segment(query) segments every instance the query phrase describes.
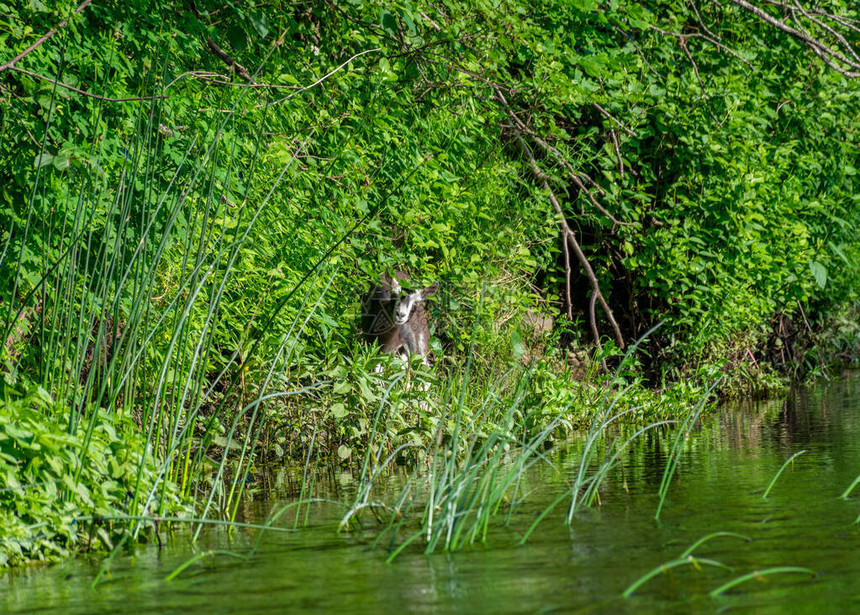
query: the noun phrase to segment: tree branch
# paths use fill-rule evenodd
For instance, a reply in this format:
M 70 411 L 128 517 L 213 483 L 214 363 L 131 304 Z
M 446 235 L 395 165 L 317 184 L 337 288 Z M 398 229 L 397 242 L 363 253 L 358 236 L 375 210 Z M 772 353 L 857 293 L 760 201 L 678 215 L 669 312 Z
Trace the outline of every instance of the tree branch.
M 64 20 L 35 42 L 29 47 L 12 59 L 4 64 L 0 66 L 0 73 L 4 72 L 13 68 L 15 64 L 33 51 L 49 39 L 68 24 L 70 18 Z M 84 0 L 75 10 L 72 15 L 76 15 L 83 11 L 93 0 Z
M 558 217 L 564 237 L 575 254 L 588 278 L 592 289 L 592 308 L 590 312 L 591 327 L 597 346 L 601 346 L 597 327 L 595 310 L 593 306 L 595 300 L 600 302 L 601 307 L 612 327 L 617 342 L 620 348 L 625 348 L 623 336 L 610 308 L 604 298 L 594 271 L 579 244 L 574 233 L 568 224 L 562 207 L 549 183 L 547 175 L 542 172 L 538 166 L 533 154 L 523 138 L 520 130 L 515 130 L 515 138 L 520 149 L 525 156 L 533 176 L 547 193 L 552 206 Z M 507 111 L 508 105 L 501 91 L 496 89 L 496 99 Z
M 303 86 L 293 85 L 271 84 L 255 82 L 245 83 L 236 83 L 232 81 L 225 75 L 219 73 L 208 71 L 188 71 L 179 75 L 164 87 L 163 92 L 185 78 L 192 78 L 204 81 L 208 85 L 212 84 L 246 88 L 261 88 L 277 90 L 300 90 Z
M 166 96 L 132 97 L 124 98 L 116 98 L 103 96 L 91 93 L 69 85 L 62 82 L 31 71 L 26 70 L 18 67 L 12 66 L 10 70 L 52 83 L 59 87 L 73 91 L 86 97 L 108 102 L 123 102 L 140 101 L 155 100 L 167 98 Z
M 566 237 L 562 237 L 562 244 L 565 268 L 565 296 L 566 310 L 568 321 L 573 321 L 572 303 L 571 294 L 571 276 L 572 274 L 568 244 Z M 599 340 L 599 335 L 595 338 Z
M 631 136 L 636 137 L 636 133 L 632 130 L 628 128 L 612 115 L 605 109 L 600 105 L 596 103 L 593 103 L 593 106 L 602 114 L 616 124 L 620 128 L 624 131 Z
M 798 10 L 810 21 L 824 30 L 838 40 L 843 47 L 850 53 L 857 62 L 860 62 L 860 57 L 846 38 L 836 30 L 815 17 L 808 11 L 802 7 L 798 0 L 794 0 L 794 3 Z M 799 21 L 794 16 L 795 22 L 799 24 Z
M 382 48 L 373 48 L 358 53 L 352 56 L 340 65 L 310 85 L 301 87 L 287 96 L 269 103 L 263 106 L 272 106 L 288 100 L 297 94 L 312 88 L 318 85 L 333 75 L 338 72 L 355 59 L 366 54 L 380 51 Z
M 238 74 L 247 82 L 251 84 L 255 83 L 253 78 L 245 67 L 238 63 L 219 46 L 214 41 L 208 34 L 206 40 L 207 45 L 214 54 L 232 70 Z
M 744 9 L 770 25 L 802 42 L 816 53 L 829 66 L 845 76 L 852 78 L 860 78 L 860 61 L 853 60 L 837 48 L 826 43 L 809 33 L 805 28 L 799 29 L 792 26 L 745 0 L 730 0 L 736 5 Z M 792 15 L 792 19 L 796 19 L 796 13 L 799 9 L 804 16 L 809 17 L 811 12 L 800 7 L 796 2 L 794 6 L 776 1 L 774 4 L 786 10 Z M 857 53 L 844 37 L 837 35 L 836 40 L 840 42 L 847 53 L 856 58 Z M 840 23 L 840 16 L 817 12 L 816 16 L 829 18 Z M 821 21 L 809 19 L 815 23 L 821 25 Z
M 605 195 L 605 191 L 590 177 L 586 174 L 577 172 L 560 151 L 538 136 L 530 129 L 520 119 L 509 107 L 504 107 L 507 113 L 515 123 L 520 132 L 527 134 L 546 152 L 553 154 L 568 171 L 568 176 L 574 183 L 586 196 L 595 208 L 597 209 L 615 224 L 621 226 L 633 226 L 633 223 L 623 222 L 619 221 L 598 202 L 584 184 L 580 175 L 583 177 L 603 195 Z
M 751 69 L 753 69 L 752 64 L 738 53 L 733 50 L 712 37 L 699 32 L 677 33 L 664 30 L 651 24 L 650 28 L 655 31 L 666 36 L 670 36 L 681 40 L 685 40 L 689 38 L 700 38 L 714 45 L 717 49 L 728 53 L 738 59 L 745 64 Z
M 611 137 L 614 147 L 618 162 L 619 168 L 619 173 L 621 178 L 624 179 L 624 166 L 622 157 L 620 151 L 617 135 L 615 130 L 611 128 L 610 133 Z

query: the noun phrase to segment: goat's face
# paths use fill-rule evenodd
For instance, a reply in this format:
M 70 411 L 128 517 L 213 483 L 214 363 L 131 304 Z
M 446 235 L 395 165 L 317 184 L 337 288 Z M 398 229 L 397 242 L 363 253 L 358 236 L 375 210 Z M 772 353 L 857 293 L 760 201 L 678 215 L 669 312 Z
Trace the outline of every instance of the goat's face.
M 406 325 L 411 328 L 422 327 L 420 323 L 413 323 L 407 324 L 416 313 L 424 299 L 436 293 L 439 287 L 438 281 L 428 287 L 405 292 L 401 285 L 401 281 L 409 280 L 407 276 L 401 272 L 396 272 L 393 276 L 387 271 L 382 277 L 377 285 L 372 288 L 363 301 L 363 308 L 364 312 L 362 326 L 365 335 L 374 338 L 381 338 L 391 335 L 399 335 L 400 329 Z
M 401 304 L 404 298 L 402 289 L 399 280 L 386 272 L 381 279 L 379 284 L 371 289 L 365 304 L 365 310 L 370 312 L 374 317 L 373 333 L 387 330 L 393 326 L 403 324 L 399 320 Z
M 438 289 L 438 281 L 431 286 L 411 292 L 400 298 L 397 307 L 395 314 L 395 325 L 400 326 L 406 324 L 411 317 L 417 305 L 424 301 L 424 299 L 436 293 Z
M 421 300 L 421 291 L 415 291 L 407 294 L 398 300 L 395 313 L 395 326 L 403 326 L 410 318 L 415 308 Z

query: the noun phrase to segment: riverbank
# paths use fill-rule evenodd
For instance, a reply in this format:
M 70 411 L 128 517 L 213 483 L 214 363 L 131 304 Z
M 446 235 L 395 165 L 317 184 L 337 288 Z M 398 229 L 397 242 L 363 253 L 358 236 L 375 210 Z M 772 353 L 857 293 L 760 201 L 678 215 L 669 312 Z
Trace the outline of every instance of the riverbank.
M 357 474 L 336 466 L 318 467 L 311 474 L 278 468 L 270 486 L 243 507 L 243 521 L 261 524 L 299 497 L 295 483 L 312 482 L 319 501 L 300 511 L 293 505 L 276 522 L 290 529 L 297 520 L 302 531 L 265 533 L 259 545 L 257 531 L 213 526 L 202 533 L 193 555 L 184 534 L 118 553 L 94 589 L 90 586 L 103 566 L 98 558 L 78 558 L 63 566 L 12 571 L 0 576 L 0 610 L 13 614 L 45 609 L 86 615 L 124 610 L 143 613 L 180 609 L 187 613 L 211 612 L 215 600 L 223 611 L 262 610 L 277 605 L 300 605 L 307 611 L 374 613 L 394 609 L 411 613 L 488 610 L 499 612 L 590 609 L 597 612 L 750 609 L 769 612 L 851 610 L 860 573 L 856 564 L 856 491 L 839 499 L 856 477 L 857 379 L 797 392 L 777 401 L 742 404 L 708 416 L 686 438 L 680 466 L 658 524 L 654 519 L 658 487 L 675 434 L 669 429 L 635 441 L 602 488 L 600 506 L 578 513 L 570 527 L 564 521 L 570 501 L 565 498 L 521 546 L 518 542 L 544 508 L 569 488 L 583 440 L 545 452 L 546 461 L 534 465 L 522 476 L 520 494 L 501 507 L 481 546 L 456 553 L 425 556 L 417 539 L 389 565 L 391 538 L 369 514 L 363 527 L 340 533 L 336 529 L 356 489 Z M 424 497 L 424 484 L 410 483 L 408 470 L 396 468 L 386 477 L 385 502 L 395 502 L 399 491 L 409 484 Z M 789 456 L 807 450 L 780 473 L 765 499 L 761 497 Z M 777 567 L 808 568 L 816 573 L 772 572 Z M 737 581 L 730 590 L 713 594 L 719 587 Z M 677 564 L 689 549 L 692 560 Z
M 191 520 L 213 516 L 228 525 L 243 501 L 258 490 L 255 467 L 267 465 L 313 468 L 333 464 L 361 477 L 359 491 L 368 497 L 379 478 L 397 467 L 427 470 L 433 464 L 452 463 L 451 475 L 480 482 L 495 474 L 517 480 L 519 469 L 537 463 L 542 451 L 586 438 L 605 448 L 608 433 L 640 434 L 665 424 L 693 424 L 702 413 L 712 413 L 724 390 L 741 391 L 743 386 L 715 368 L 658 392 L 646 387 L 630 352 L 613 374 L 601 374 L 596 361 L 588 380 L 574 380 L 574 367 L 564 368 L 548 359 L 487 378 L 471 372 L 440 379 L 422 371 L 369 372 L 305 390 L 316 397 L 291 396 L 289 405 L 269 404 L 266 422 L 255 432 L 234 424 L 231 437 L 209 443 L 210 471 L 193 477 L 197 485 L 211 484 L 210 493 L 189 492 L 188 459 L 165 457 L 167 442 L 147 442 L 146 433 L 126 412 L 102 413 L 77 433 L 69 434 L 68 411 L 39 386 L 5 386 L 1 426 L 4 486 L 0 563 L 5 567 L 43 561 L 59 561 L 79 552 L 109 554 L 127 542 L 151 542 L 169 524 L 158 519 L 172 519 L 175 527 L 195 527 Z M 609 473 L 617 460 L 599 462 L 587 458 L 583 477 Z M 585 501 L 598 496 L 600 483 L 582 484 Z M 315 485 L 303 483 L 297 486 L 302 498 L 311 497 Z M 370 503 L 359 499 L 353 504 L 356 516 Z M 515 466 L 500 473 L 499 463 L 507 465 L 512 454 Z M 326 413 L 301 412 L 316 403 Z M 237 468 L 249 477 L 236 487 Z M 234 508 L 224 508 L 225 496 L 233 496 Z M 783 388 L 773 387 L 770 395 L 783 396 Z M 207 432 L 194 444 L 203 447 Z M 362 390 L 374 393 L 366 399 L 360 397 Z M 293 425 L 293 432 L 283 431 L 283 424 Z M 766 397 L 759 388 L 752 397 Z M 211 509 L 214 495 L 220 503 Z

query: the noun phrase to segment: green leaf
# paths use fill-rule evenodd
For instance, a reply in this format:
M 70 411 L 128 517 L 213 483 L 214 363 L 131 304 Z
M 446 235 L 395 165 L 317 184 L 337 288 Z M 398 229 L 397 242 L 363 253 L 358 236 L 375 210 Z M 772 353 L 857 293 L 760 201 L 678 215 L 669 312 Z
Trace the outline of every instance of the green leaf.
M 213 443 L 218 446 L 225 449 L 236 450 L 241 450 L 241 446 L 234 440 L 232 438 L 228 440 L 228 438 L 223 436 L 219 436 L 214 438 L 213 439 Z
M 332 415 L 335 419 L 343 419 L 348 415 L 348 411 L 343 403 L 337 403 L 330 406 L 330 411 Z
M 522 342 L 522 337 L 518 331 L 515 330 L 511 332 L 511 336 L 512 349 L 515 356 L 519 359 L 525 352 L 525 348 Z
M 7 424 L 4 429 L 7 435 L 13 439 L 20 443 L 28 443 L 35 436 L 34 432 L 20 428 L 13 424 Z
M 70 160 L 67 154 L 59 154 L 58 156 L 54 157 L 52 161 L 53 165 L 56 169 L 61 171 L 67 169 L 70 165 Z
M 46 152 L 44 152 L 37 156 L 34 162 L 34 168 L 41 168 L 52 164 L 54 156 Z
M 395 36 L 398 34 L 398 24 L 397 20 L 394 15 L 387 11 L 381 11 L 380 22 L 381 25 L 390 35 Z
M 246 50 L 248 42 L 248 37 L 246 32 L 243 28 L 234 25 L 228 28 L 227 33 L 227 38 L 229 41 L 232 48 L 237 52 L 242 52 Z
M 253 27 L 262 38 L 267 38 L 269 31 L 269 27 L 267 15 L 260 11 L 251 11 L 249 18 Z
M 825 267 L 820 263 L 816 261 L 809 261 L 809 267 L 811 272 L 816 282 L 821 289 L 825 288 L 827 280 L 827 271 Z
M 577 58 L 577 62 L 588 75 L 594 77 L 599 77 L 605 65 L 603 61 L 596 56 L 581 56 Z
M 352 385 L 348 380 L 344 380 L 339 382 L 334 385 L 333 389 L 334 393 L 338 394 L 342 394 L 347 393 L 352 389 Z

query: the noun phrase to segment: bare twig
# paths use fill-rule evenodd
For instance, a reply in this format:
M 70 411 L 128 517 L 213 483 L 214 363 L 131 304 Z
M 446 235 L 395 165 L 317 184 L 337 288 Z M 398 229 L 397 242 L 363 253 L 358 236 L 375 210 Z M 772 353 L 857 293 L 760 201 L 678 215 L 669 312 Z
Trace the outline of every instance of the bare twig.
M 570 262 L 570 258 L 568 245 L 566 237 L 562 237 L 562 244 L 565 268 L 565 298 L 567 318 L 569 322 L 573 320 L 571 290 L 571 278 L 572 272 Z M 600 339 L 598 335 L 596 339 Z
M 626 38 L 627 42 L 633 46 L 636 50 L 643 62 L 654 75 L 658 77 L 661 81 L 663 80 L 662 76 L 655 70 L 648 60 L 644 52 L 629 33 L 626 32 L 617 26 L 613 25 L 614 29 L 619 33 Z
M 793 1 L 798 10 L 809 20 L 827 32 L 841 43 L 841 44 L 852 56 L 856 61 L 860 62 L 860 57 L 846 38 L 836 30 L 815 17 L 812 13 L 808 11 L 796 0 Z
M 808 331 L 812 336 L 813 332 L 813 331 L 809 323 L 805 314 L 805 312 L 802 305 L 800 301 L 796 302 Z
M 313 88 L 341 70 L 351 62 L 357 58 L 366 54 L 380 51 L 380 48 L 374 48 L 360 52 L 352 56 L 337 67 L 310 85 L 301 87 L 287 96 L 264 105 L 257 105 L 260 106 L 272 106 L 284 102 L 299 93 Z
M 854 24 L 860 24 L 860 20 L 853 20 L 839 16 L 833 15 L 827 15 L 828 18 L 851 30 L 855 32 L 860 33 L 860 26 Z M 812 14 L 818 14 L 817 10 Z
M 602 345 L 599 341 L 599 332 L 596 325 L 596 303 L 597 295 L 593 292 L 589 303 L 589 318 L 590 326 L 592 330 L 592 334 L 596 342 L 598 349 L 602 349 Z M 606 371 L 607 366 L 604 359 L 603 366 Z
M 536 143 L 545 151 L 553 154 L 568 171 L 568 176 L 574 183 L 586 196 L 593 206 L 601 212 L 615 224 L 621 226 L 633 226 L 633 223 L 622 222 L 617 219 L 598 202 L 584 184 L 581 178 L 582 176 L 601 193 L 601 196 L 605 196 L 605 191 L 589 176 L 576 170 L 559 150 L 538 136 L 530 129 L 525 124 L 509 107 L 505 107 L 507 113 L 515 123 L 518 130 L 523 133 L 528 134 L 532 139 Z
M 678 33 L 667 31 L 651 24 L 650 28 L 655 31 L 666 36 L 670 36 L 681 40 L 685 40 L 689 38 L 700 38 L 714 45 L 717 49 L 728 53 L 741 61 L 751 69 L 753 69 L 753 65 L 739 54 L 716 39 L 700 32 Z
M 208 84 L 226 85 L 232 87 L 273 89 L 292 90 L 299 90 L 303 86 L 291 85 L 271 84 L 255 82 L 245 83 L 236 83 L 232 81 L 226 76 L 219 73 L 208 71 L 188 71 L 178 76 L 165 86 L 164 91 L 171 87 L 183 78 L 192 78 L 204 81 Z
M 133 97 L 121 98 L 116 98 L 103 96 L 91 93 L 69 85 L 62 82 L 37 73 L 13 66 L 10 70 L 31 76 L 32 77 L 43 80 L 56 85 L 59 87 L 73 91 L 87 97 L 108 102 L 123 102 L 140 101 L 155 100 L 167 98 L 166 96 Z
M 585 178 L 593 188 L 594 188 L 599 192 L 601 196 L 606 196 L 605 190 L 590 177 L 587 173 L 580 171 L 579 175 Z M 624 223 L 616 222 L 623 225 L 629 223 Z
M 814 36 L 805 29 L 798 29 L 745 0 L 730 0 L 736 5 L 751 13 L 763 21 L 804 43 L 820 57 L 828 66 L 847 77 L 854 78 L 860 77 L 860 61 L 853 59 L 846 54 L 856 57 L 856 52 L 847 40 L 840 35 L 836 39 L 846 51 L 842 51 L 837 46 L 833 46 Z M 793 6 L 783 3 L 773 3 L 789 12 L 793 19 L 798 8 L 797 3 Z M 825 14 L 818 12 L 817 16 L 830 18 L 840 23 L 841 16 Z M 801 9 L 806 17 L 814 12 Z
M 747 354 L 752 361 L 756 368 L 760 370 L 760 367 L 754 356 L 750 350 L 748 346 L 746 346 L 745 349 Z
M 240 64 L 233 58 L 229 55 L 219 46 L 215 43 L 211 36 L 207 35 L 206 40 L 207 45 L 214 54 L 232 70 L 241 76 L 247 82 L 252 84 L 255 83 L 253 78 L 245 67 Z
M 623 124 L 600 105 L 597 103 L 593 103 L 593 106 L 602 114 L 613 122 L 620 128 L 624 131 L 631 136 L 635 137 L 637 136 L 635 132 L 627 127 Z
M 10 70 L 24 74 L 37 79 L 43 80 L 65 89 L 70 90 L 87 97 L 108 102 L 126 102 L 152 100 L 166 98 L 162 96 L 115 98 L 94 94 L 69 85 L 41 74 L 30 71 L 16 66 L 17 63 L 51 38 L 61 29 L 68 25 L 70 18 L 64 20 L 45 34 L 26 49 L 10 60 L 0 66 L 0 73 Z M 93 0 L 85 0 L 74 10 L 73 15 L 80 14 Z
M 812 51 L 830 68 L 850 78 L 856 78 L 860 77 L 860 72 L 855 72 L 847 71 L 840 67 L 823 52 L 815 47 L 811 47 Z
M 12 59 L 0 66 L 0 73 L 4 72 L 13 68 L 16 63 L 40 46 L 68 24 L 69 19 L 65 19 L 26 49 Z M 76 15 L 83 11 L 93 0 L 85 0 L 74 10 L 73 15 Z
M 419 15 L 429 23 L 431 24 L 436 31 L 441 31 L 441 27 L 431 18 L 426 14 L 423 12 L 419 11 Z
M 624 177 L 624 166 L 619 146 L 618 141 L 617 135 L 615 130 L 611 128 L 610 133 L 611 137 L 617 157 L 619 168 L 620 177 L 623 179 Z
M 186 77 L 193 77 L 199 79 L 206 79 L 218 77 L 224 77 L 218 73 L 207 71 L 187 71 L 187 72 L 180 74 L 165 86 L 162 91 L 165 91 L 182 79 Z
M 702 93 L 702 97 L 707 97 L 704 83 L 700 75 L 698 67 L 693 57 L 688 48 L 686 43 L 686 39 L 679 39 L 679 45 L 689 59 L 691 63 Z
M 690 4 L 696 16 L 698 22 L 701 28 L 711 37 L 715 39 L 720 39 L 720 37 L 714 34 L 704 23 L 696 5 L 695 0 L 691 0 Z

